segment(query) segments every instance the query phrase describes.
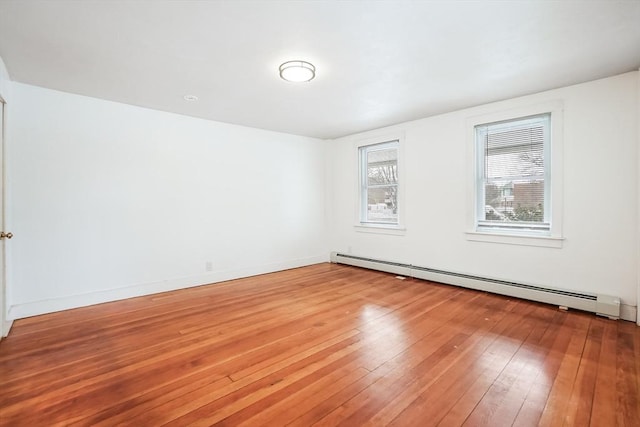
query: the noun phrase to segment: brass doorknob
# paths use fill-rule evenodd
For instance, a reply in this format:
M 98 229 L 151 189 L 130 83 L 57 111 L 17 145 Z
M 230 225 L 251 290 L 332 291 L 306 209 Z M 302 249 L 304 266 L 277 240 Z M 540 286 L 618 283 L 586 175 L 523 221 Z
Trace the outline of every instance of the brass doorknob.
M 13 236 L 14 235 L 10 232 L 6 233 L 3 231 L 1 232 L 0 233 L 0 239 L 5 239 L 3 238 L 11 239 Z

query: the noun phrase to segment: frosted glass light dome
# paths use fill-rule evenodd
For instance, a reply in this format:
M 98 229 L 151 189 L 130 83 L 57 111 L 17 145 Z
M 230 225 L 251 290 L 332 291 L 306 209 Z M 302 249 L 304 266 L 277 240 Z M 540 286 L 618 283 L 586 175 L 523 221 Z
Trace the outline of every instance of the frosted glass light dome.
M 315 66 L 309 62 L 297 60 L 295 61 L 288 61 L 279 66 L 280 77 L 286 81 L 295 82 L 307 82 L 311 80 L 315 77 Z

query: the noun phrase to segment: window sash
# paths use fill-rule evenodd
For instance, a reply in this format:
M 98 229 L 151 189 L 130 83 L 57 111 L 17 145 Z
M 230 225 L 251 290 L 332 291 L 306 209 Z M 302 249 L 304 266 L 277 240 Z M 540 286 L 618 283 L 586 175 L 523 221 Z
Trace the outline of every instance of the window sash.
M 360 167 L 360 223 L 365 224 L 374 224 L 399 225 L 398 198 L 399 185 L 398 172 L 399 144 L 398 139 L 391 141 L 359 147 Z M 395 216 L 388 219 L 384 218 L 375 218 L 370 214 L 369 205 L 369 198 L 370 190 L 383 190 L 385 189 L 393 189 L 395 201 Z M 395 150 L 395 160 L 387 160 L 375 163 L 376 166 L 386 166 L 395 167 L 395 172 L 392 181 L 381 183 L 372 183 L 368 173 L 372 170 L 369 160 L 369 154 L 382 151 L 385 150 Z
M 519 119 L 515 119 L 475 126 L 477 162 L 476 197 L 476 229 L 482 231 L 494 230 L 499 231 L 511 231 L 535 234 L 543 233 L 547 235 L 551 231 L 550 178 L 550 134 L 551 128 L 550 113 Z M 543 182 L 543 216 L 542 221 L 509 221 L 505 219 L 492 220 L 487 218 L 486 185 L 492 185 L 504 188 L 510 184 L 512 189 L 515 183 L 528 183 Z M 540 153 L 542 157 L 542 167 L 533 162 L 531 168 L 531 173 L 524 173 L 512 170 L 519 168 L 506 157 L 503 164 L 494 158 L 494 169 L 505 169 L 497 173 L 493 170 L 491 175 L 487 170 L 490 156 L 501 156 L 516 155 L 520 153 Z M 504 137 L 498 136 L 491 141 L 490 137 L 501 133 L 505 133 Z M 506 199 L 503 213 L 507 212 Z M 504 132 L 513 132 L 510 136 Z M 509 197 L 514 198 L 512 193 Z

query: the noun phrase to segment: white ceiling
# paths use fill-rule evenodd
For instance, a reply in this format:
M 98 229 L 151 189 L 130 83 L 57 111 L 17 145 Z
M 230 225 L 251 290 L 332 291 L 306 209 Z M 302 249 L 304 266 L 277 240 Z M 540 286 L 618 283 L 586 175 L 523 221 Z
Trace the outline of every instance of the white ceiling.
M 297 1 L 66 1 L 0 0 L 0 53 L 13 80 L 54 89 L 213 120 L 321 138 L 332 138 L 453 110 L 640 69 L 640 0 L 618 1 Z M 278 64 L 291 59 L 305 59 L 317 66 L 317 78 L 310 83 L 296 84 L 284 82 L 278 76 Z M 188 94 L 198 95 L 199 102 L 187 102 L 182 98 Z

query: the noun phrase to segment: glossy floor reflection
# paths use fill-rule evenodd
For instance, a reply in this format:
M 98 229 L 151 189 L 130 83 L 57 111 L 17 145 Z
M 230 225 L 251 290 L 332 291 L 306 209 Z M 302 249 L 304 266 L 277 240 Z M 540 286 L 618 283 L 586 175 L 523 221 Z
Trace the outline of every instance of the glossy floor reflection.
M 282 272 L 19 320 L 8 338 L 0 343 L 0 426 L 71 425 L 92 426 L 133 425 L 138 426 L 183 425 L 356 426 L 448 426 L 559 425 L 592 426 L 640 425 L 640 328 L 629 322 L 608 320 L 588 313 L 560 311 L 555 307 L 417 280 L 398 280 L 393 275 L 340 265 L 322 264 Z

